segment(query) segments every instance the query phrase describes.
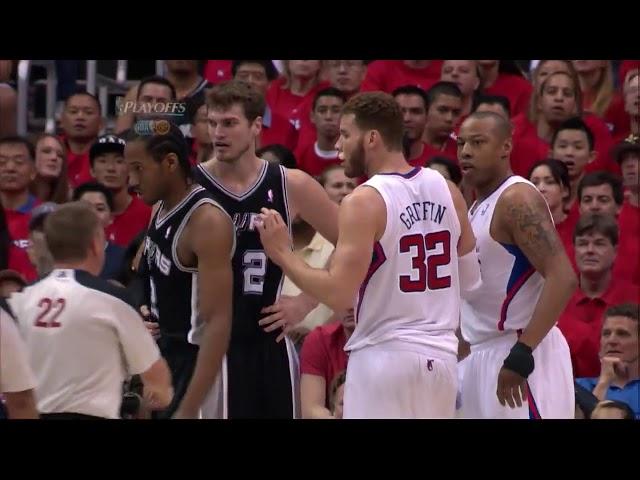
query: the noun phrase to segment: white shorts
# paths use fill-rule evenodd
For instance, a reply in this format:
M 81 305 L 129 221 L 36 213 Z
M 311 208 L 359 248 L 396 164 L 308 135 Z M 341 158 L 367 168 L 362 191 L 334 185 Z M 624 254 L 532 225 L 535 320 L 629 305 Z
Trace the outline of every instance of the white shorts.
M 420 353 L 402 344 L 388 342 L 382 344 L 371 346 L 351 352 L 348 362 L 344 398 L 344 419 L 391 419 L 454 418 L 457 387 L 456 358 L 443 353 L 432 355 L 426 352 Z
M 528 378 L 528 402 L 514 409 L 500 404 L 497 397 L 497 380 L 499 371 L 510 350 L 517 340 L 517 333 L 511 332 L 471 347 L 471 354 L 461 362 L 461 407 L 459 413 L 459 418 L 502 419 L 527 419 L 531 418 L 554 419 L 574 419 L 575 398 L 572 367 L 568 345 L 563 335 L 557 327 L 553 327 L 533 353 L 536 368 Z

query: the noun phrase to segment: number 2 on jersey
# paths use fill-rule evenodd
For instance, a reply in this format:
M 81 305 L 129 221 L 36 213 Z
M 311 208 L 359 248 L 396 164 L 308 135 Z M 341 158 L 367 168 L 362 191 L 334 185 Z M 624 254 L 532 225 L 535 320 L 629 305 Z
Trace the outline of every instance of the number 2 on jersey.
M 38 303 L 38 308 L 41 309 L 34 323 L 35 327 L 50 328 L 56 328 L 62 326 L 56 320 L 65 307 L 67 301 L 63 298 L 59 298 L 55 300 L 51 300 L 50 298 L 42 298 Z
M 433 232 L 426 235 L 417 234 L 407 235 L 401 238 L 399 244 L 399 253 L 411 253 L 413 249 L 415 253 L 412 257 L 412 269 L 417 272 L 417 278 L 413 275 L 400 275 L 399 284 L 401 291 L 409 293 L 426 291 L 427 287 L 431 290 L 447 288 L 451 286 L 451 277 L 448 275 L 444 277 L 438 277 L 437 267 L 449 264 L 451 260 L 450 255 L 450 233 L 448 230 Z M 435 249 L 438 244 L 442 244 L 443 251 L 439 254 L 427 256 L 427 252 Z
M 263 292 L 265 273 L 266 275 L 267 257 L 263 250 L 247 250 L 243 256 L 243 293 L 248 294 L 254 294 L 261 295 Z

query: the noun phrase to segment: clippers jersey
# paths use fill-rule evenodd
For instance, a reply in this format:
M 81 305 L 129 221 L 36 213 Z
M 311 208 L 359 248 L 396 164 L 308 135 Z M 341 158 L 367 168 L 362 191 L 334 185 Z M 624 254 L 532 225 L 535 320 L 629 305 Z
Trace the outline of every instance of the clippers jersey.
M 539 194 L 535 186 L 530 182 L 519 176 L 513 175 L 505 180 L 501 186 L 481 203 L 476 202 L 469 211 L 469 217 L 476 240 L 476 247 L 480 264 L 482 284 L 472 297 L 463 302 L 462 308 L 461 323 L 463 337 L 473 345 L 498 336 L 506 332 L 523 329 L 528 325 L 543 287 L 544 279 L 533 267 L 518 246 L 498 242 L 491 237 L 490 229 L 495 207 L 502 193 L 509 187 L 517 183 L 526 183 Z
M 359 292 L 356 310 L 356 328 L 344 349 L 352 351 L 371 345 L 397 340 L 420 347 L 456 355 L 458 342 L 455 333 L 459 320 L 460 300 L 457 247 L 461 232 L 459 220 L 446 180 L 435 170 L 417 167 L 406 174 L 377 174 L 363 184 L 378 190 L 386 205 L 386 227 L 380 241 L 375 244 L 370 268 Z
M 284 277 L 282 270 L 268 258 L 262 247 L 259 233 L 254 225 L 263 207 L 278 211 L 290 230 L 285 171 L 284 167 L 264 161 L 262 168 L 254 185 L 240 196 L 227 189 L 201 165 L 194 167 L 192 175 L 195 181 L 206 188 L 209 192 L 231 216 L 236 229 L 236 247 L 232 262 L 234 275 L 232 340 L 244 337 L 257 337 L 267 335 L 276 337 L 280 332 L 265 333 L 258 324 L 258 320 L 263 317 L 262 308 L 272 305 L 279 297 Z
M 198 280 L 197 268 L 186 267 L 181 264 L 178 258 L 177 247 L 180 236 L 194 211 L 203 204 L 210 204 L 224 210 L 203 187 L 197 186 L 185 196 L 186 197 L 168 212 L 163 211 L 163 202 L 150 223 L 145 240 L 144 253 L 147 263 L 150 282 L 150 310 L 158 321 L 162 337 L 177 339 L 197 345 L 202 326 L 198 319 L 197 302 Z

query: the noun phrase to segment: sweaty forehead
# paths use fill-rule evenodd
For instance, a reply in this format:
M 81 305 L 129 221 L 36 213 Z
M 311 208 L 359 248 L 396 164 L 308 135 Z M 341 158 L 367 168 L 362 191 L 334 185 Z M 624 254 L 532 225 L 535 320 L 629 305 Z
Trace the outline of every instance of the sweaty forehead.
M 218 121 L 222 120 L 235 119 L 240 119 L 244 117 L 244 111 L 241 105 L 236 103 L 228 107 L 224 107 L 218 106 L 209 108 L 207 114 L 210 119 L 213 119 Z
M 496 121 L 492 118 L 474 118 L 472 117 L 465 120 L 462 125 L 460 131 L 460 135 L 468 136 L 470 137 L 476 135 L 491 136 L 495 136 L 496 132 L 495 133 Z

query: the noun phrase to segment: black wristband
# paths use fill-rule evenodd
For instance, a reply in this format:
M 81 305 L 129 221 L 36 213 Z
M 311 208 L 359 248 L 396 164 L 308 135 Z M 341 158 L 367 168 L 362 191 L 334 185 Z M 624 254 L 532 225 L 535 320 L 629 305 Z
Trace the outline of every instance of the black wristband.
M 504 360 L 503 367 L 513 371 L 526 379 L 534 371 L 534 358 L 532 354 L 532 349 L 527 345 L 518 341 L 512 348 L 506 359 Z

